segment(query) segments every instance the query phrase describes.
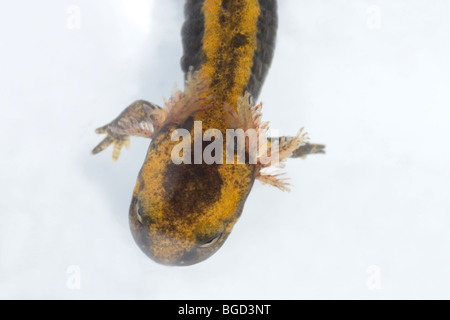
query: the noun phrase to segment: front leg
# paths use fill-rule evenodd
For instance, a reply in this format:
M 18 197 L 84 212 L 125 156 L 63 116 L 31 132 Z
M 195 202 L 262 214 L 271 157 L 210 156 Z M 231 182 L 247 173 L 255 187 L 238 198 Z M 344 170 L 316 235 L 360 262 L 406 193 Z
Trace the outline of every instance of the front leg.
M 156 132 L 160 129 L 165 119 L 165 111 L 160 107 L 152 103 L 142 100 L 138 100 L 125 109 L 117 118 L 110 123 L 100 128 L 96 129 L 96 133 L 101 134 L 107 134 L 106 138 L 95 147 L 92 151 L 94 155 L 104 150 L 112 144 L 113 146 L 113 161 L 115 161 L 119 158 L 122 147 L 129 147 L 130 136 L 135 136 L 148 138 L 152 138 Z
M 284 167 L 283 162 L 288 158 L 306 158 L 307 155 L 316 154 L 325 154 L 325 145 L 317 144 L 311 144 L 305 141 L 308 139 L 301 129 L 296 137 L 286 137 L 274 138 L 273 141 L 271 137 L 266 141 L 268 142 L 267 146 L 270 154 L 274 152 L 278 152 L 279 167 Z M 269 184 L 278 188 L 283 191 L 290 191 L 289 187 L 288 179 L 283 177 L 283 173 L 273 172 L 264 172 L 264 169 L 272 165 L 273 164 L 269 163 L 261 166 L 262 169 L 257 177 L 258 180 L 264 184 Z M 272 150 L 273 144 L 277 141 L 276 149 Z
M 326 146 L 322 144 L 314 144 L 304 141 L 302 143 L 297 145 L 295 148 L 291 148 L 288 158 L 305 158 L 309 155 L 316 154 L 325 154 L 325 150 Z M 278 144 L 281 149 L 288 144 L 292 142 L 296 138 L 292 137 L 285 136 L 274 139 L 278 139 Z M 269 145 L 270 147 L 272 138 L 268 138 Z
M 305 143 L 293 151 L 290 157 L 291 158 L 306 158 L 307 155 L 316 154 L 325 154 L 325 145 L 319 144 L 315 144 Z

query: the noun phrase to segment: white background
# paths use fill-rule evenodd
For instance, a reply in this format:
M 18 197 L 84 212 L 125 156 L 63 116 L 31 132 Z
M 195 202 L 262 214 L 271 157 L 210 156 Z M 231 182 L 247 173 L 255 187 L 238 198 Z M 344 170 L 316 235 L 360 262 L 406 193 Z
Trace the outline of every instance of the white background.
M 132 139 L 132 149 L 124 151 L 118 163 L 111 162 L 111 149 L 95 157 L 89 151 L 102 139 L 93 130 L 113 119 L 132 101 L 143 98 L 162 105 L 162 96 L 168 97 L 175 82 L 182 86 L 180 29 L 183 21 L 183 0 L 71 0 L 15 0 L 0 4 L 0 153 L 0 298 L 125 299 L 189 298 L 194 299 L 294 299 L 338 298 L 349 299 L 450 298 L 450 217 L 450 153 L 449 149 L 450 85 L 450 2 L 441 0 L 279 0 L 279 34 L 276 55 L 262 94 L 265 119 L 285 134 L 293 134 L 303 125 L 314 142 L 327 143 L 327 155 L 289 161 L 287 170 L 294 188 L 290 194 L 256 183 L 241 218 L 224 247 L 209 260 L 189 268 L 165 267 L 152 262 L 136 247 L 128 228 L 128 208 L 134 184 L 149 142 L 143 139 Z M 69 290 L 67 269 L 74 264 L 81 271 L 81 290 Z M 381 288 L 370 291 L 368 268 L 374 264 L 381 272 Z M 81 11 L 81 29 L 70 29 L 69 5 L 76 5 Z

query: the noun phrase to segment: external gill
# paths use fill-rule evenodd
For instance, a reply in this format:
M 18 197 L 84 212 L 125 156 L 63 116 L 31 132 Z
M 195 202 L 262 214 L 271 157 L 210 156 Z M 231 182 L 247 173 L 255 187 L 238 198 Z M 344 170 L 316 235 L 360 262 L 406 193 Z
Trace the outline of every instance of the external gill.
M 294 137 L 268 138 L 267 135 L 269 128 L 269 122 L 262 121 L 262 103 L 255 106 L 252 98 L 247 91 L 244 96 L 238 99 L 238 106 L 236 111 L 229 106 L 226 106 L 226 116 L 227 122 L 230 128 L 239 129 L 246 131 L 250 129 L 256 130 L 256 134 L 258 142 L 258 150 L 256 178 L 264 184 L 269 184 L 274 186 L 283 191 L 290 191 L 288 182 L 289 178 L 285 178 L 283 173 L 279 173 L 277 168 L 284 168 L 286 159 L 291 157 L 295 151 L 304 146 L 306 141 L 309 140 L 306 133 L 303 132 L 303 128 L 299 130 L 298 134 Z

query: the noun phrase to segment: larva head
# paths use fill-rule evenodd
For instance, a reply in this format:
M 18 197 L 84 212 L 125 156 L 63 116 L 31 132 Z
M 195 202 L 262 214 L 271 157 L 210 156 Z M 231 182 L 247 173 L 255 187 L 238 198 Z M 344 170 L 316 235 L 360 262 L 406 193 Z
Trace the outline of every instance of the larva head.
M 241 213 L 246 199 L 254 180 L 254 166 L 245 164 L 238 165 L 216 164 L 174 164 L 171 157 L 172 150 L 179 142 L 171 140 L 171 134 L 176 126 L 167 126 L 161 130 L 151 143 L 145 162 L 141 170 L 134 192 L 129 214 L 130 225 L 134 239 L 141 249 L 151 258 L 157 262 L 168 265 L 177 265 L 181 266 L 190 265 L 203 261 L 215 253 L 224 243 Z M 187 121 L 181 126 L 192 132 L 192 122 Z

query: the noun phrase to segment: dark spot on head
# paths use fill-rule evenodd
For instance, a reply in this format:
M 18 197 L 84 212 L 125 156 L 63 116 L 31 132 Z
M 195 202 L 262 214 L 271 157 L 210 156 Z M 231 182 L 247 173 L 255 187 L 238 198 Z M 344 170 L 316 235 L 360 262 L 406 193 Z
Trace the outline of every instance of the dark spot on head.
M 186 215 L 200 211 L 204 208 L 218 201 L 222 185 L 222 180 L 218 170 L 218 165 L 214 164 L 210 165 L 204 164 L 182 164 L 178 165 L 171 163 L 167 167 L 163 184 L 169 208 L 168 212 L 178 215 Z

